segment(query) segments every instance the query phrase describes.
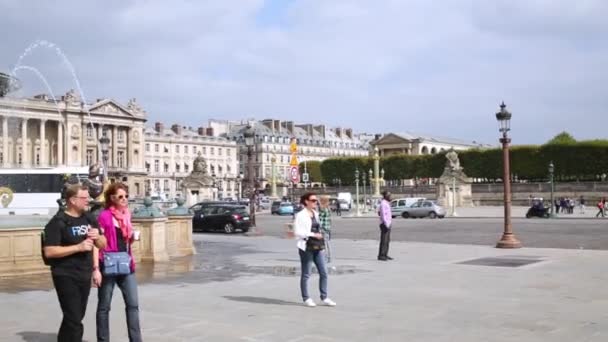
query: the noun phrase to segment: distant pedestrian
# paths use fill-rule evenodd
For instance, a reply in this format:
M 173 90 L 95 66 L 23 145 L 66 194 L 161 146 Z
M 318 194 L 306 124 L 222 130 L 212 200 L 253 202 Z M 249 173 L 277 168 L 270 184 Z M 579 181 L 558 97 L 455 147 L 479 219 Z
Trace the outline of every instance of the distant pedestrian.
M 332 224 L 331 219 L 331 211 L 329 207 L 329 196 L 321 196 L 319 204 L 319 219 L 322 233 L 323 233 L 325 243 L 326 253 L 325 253 L 328 264 L 331 263 L 332 255 L 330 240 L 331 240 L 331 228 Z
M 393 257 L 388 256 L 390 241 L 390 235 L 392 224 L 392 215 L 390 205 L 391 193 L 385 190 L 382 194 L 383 198 L 379 206 L 378 212 L 380 219 L 380 230 L 381 232 L 378 259 L 382 261 L 393 260 Z
M 579 201 L 580 212 L 581 214 L 585 214 L 585 199 L 583 195 L 581 195 Z
M 602 198 L 597 204 L 598 212 L 595 217 L 597 218 L 598 217 L 601 215 L 603 218 L 604 216 L 604 201 Z
M 561 203 L 559 199 L 555 199 L 554 202 L 555 207 L 556 209 L 555 213 L 558 214 L 559 214 L 560 210 L 560 203 Z
M 340 201 L 338 198 L 336 201 L 336 214 L 337 216 L 341 216 L 341 206 Z
M 300 202 L 304 207 L 295 217 L 294 224 L 294 233 L 297 239 L 297 245 L 301 263 L 301 269 L 300 286 L 302 298 L 306 306 L 315 308 L 316 304 L 310 297 L 308 290 L 308 283 L 312 270 L 312 264 L 314 263 L 320 276 L 319 285 L 321 301 L 328 306 L 334 306 L 337 304 L 328 298 L 328 277 L 324 254 L 325 244 L 320 225 L 319 215 L 314 209 L 318 201 L 317 196 L 313 193 L 306 193 L 301 197 Z

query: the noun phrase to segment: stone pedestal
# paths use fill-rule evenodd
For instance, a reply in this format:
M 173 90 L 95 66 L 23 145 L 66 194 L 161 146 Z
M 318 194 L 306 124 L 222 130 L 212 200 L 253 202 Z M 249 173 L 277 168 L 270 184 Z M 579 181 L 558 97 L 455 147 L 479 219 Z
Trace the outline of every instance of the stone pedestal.
M 162 262 L 169 261 L 169 254 L 167 248 L 166 225 L 168 220 L 166 217 L 136 218 L 134 217 L 132 220 L 134 228 L 141 231 L 141 235 L 140 240 L 134 243 L 134 252 L 137 251 L 141 261 L 145 262 L 149 261 L 154 262 Z
M 170 257 L 178 257 L 192 255 L 196 253 L 193 245 L 192 226 L 192 216 L 168 216 L 167 229 L 167 247 Z
M 49 266 L 45 266 L 42 260 L 41 253 L 41 237 L 42 227 L 34 227 L 30 228 L 22 228 L 0 229 L 0 276 L 17 276 L 40 273 L 44 273 L 49 271 Z
M 212 200 L 216 198 L 215 194 L 214 179 L 207 174 L 207 165 L 205 160 L 199 152 L 198 156 L 193 163 L 193 170 L 189 176 L 184 179 L 181 185 L 182 190 L 186 199 L 187 205 L 189 207 L 199 202 L 207 200 Z
M 437 194 L 438 204 L 444 207 L 450 215 L 456 215 L 452 212 L 452 208 L 461 207 L 473 207 L 471 186 L 472 180 L 466 176 L 460 164 L 457 153 L 453 150 L 450 150 L 446 155 L 446 165 L 442 174 L 437 183 Z

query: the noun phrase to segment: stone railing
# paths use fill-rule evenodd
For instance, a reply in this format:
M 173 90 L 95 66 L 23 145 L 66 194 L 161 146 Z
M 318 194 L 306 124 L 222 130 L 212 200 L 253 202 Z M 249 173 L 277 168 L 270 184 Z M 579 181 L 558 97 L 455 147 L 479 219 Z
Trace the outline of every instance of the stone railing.
M 134 229 L 141 231 L 140 240 L 133 243 L 133 254 L 136 262 L 165 262 L 174 257 L 181 257 L 195 254 L 192 236 L 192 216 L 183 205 L 183 201 L 179 203 L 177 208 L 168 211 L 165 217 L 158 209 L 152 206 L 151 201 L 145 203 L 145 207 L 134 214 L 132 220 Z M 0 228 L 0 277 L 25 275 L 48 272 L 50 267 L 44 265 L 41 255 L 41 235 L 43 228 L 39 227 L 11 228 Z

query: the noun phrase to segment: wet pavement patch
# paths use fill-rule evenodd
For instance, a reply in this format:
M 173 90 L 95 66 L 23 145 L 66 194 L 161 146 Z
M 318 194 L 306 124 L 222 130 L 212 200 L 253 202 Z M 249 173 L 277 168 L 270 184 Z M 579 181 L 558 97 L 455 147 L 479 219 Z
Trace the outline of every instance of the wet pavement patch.
M 544 261 L 543 257 L 533 256 L 501 256 L 499 257 L 489 257 L 474 259 L 462 262 L 458 262 L 457 264 L 470 265 L 482 266 L 499 267 L 504 267 L 515 268 L 537 263 Z
M 299 276 L 300 272 L 299 259 L 288 260 L 293 265 L 259 266 L 250 266 L 237 262 L 236 258 L 242 255 L 248 255 L 261 253 L 268 254 L 273 252 L 260 251 L 249 245 L 245 245 L 232 242 L 220 242 L 194 241 L 197 254 L 192 256 L 177 258 L 165 263 L 137 263 L 136 274 L 139 284 L 176 284 L 181 287 L 187 284 L 199 284 L 228 281 L 244 276 L 267 275 L 284 277 Z M 0 292 L 14 293 L 26 291 L 45 290 L 53 290 L 53 285 L 50 273 L 45 274 L 6 278 L 0 278 Z M 364 271 L 348 265 L 330 266 L 327 271 L 331 275 L 351 274 Z M 315 266 L 312 273 L 317 273 Z

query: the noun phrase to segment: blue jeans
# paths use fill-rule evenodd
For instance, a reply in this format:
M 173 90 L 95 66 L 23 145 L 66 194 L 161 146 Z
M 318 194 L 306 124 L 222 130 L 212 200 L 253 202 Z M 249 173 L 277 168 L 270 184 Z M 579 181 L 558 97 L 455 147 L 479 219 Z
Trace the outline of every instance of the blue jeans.
M 303 251 L 298 248 L 301 264 L 301 271 L 300 286 L 303 302 L 310 298 L 308 291 L 308 287 L 307 283 L 312 271 L 312 267 L 313 261 L 317 269 L 320 277 L 319 284 L 319 288 L 322 301 L 327 298 L 327 285 L 328 279 L 325 261 L 324 251 Z
M 97 341 L 110 341 L 109 334 L 109 314 L 111 307 L 113 292 L 115 285 L 118 285 L 122 293 L 126 308 L 126 312 L 129 342 L 141 342 L 142 340 L 139 319 L 139 313 L 138 298 L 136 275 L 132 273 L 128 275 L 103 277 L 101 286 L 98 290 L 98 303 L 96 315 L 97 331 Z

